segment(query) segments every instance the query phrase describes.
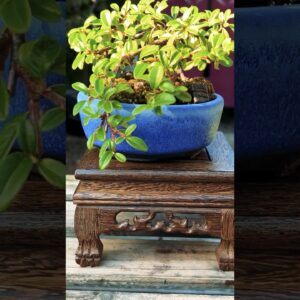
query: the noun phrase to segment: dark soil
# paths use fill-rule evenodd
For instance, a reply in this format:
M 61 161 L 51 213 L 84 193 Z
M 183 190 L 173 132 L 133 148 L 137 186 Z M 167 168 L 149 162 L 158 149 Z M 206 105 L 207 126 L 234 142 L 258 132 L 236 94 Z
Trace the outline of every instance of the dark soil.
M 173 83 L 178 86 L 181 85 L 188 87 L 188 92 L 193 96 L 192 103 L 198 103 L 207 102 L 215 99 L 216 98 L 214 89 L 212 83 L 208 80 L 202 77 L 197 77 L 193 78 L 186 78 L 185 81 L 178 79 Z M 150 86 L 146 81 L 133 79 L 128 73 L 126 78 L 118 78 L 114 81 L 117 83 L 128 83 L 135 92 L 131 94 L 126 92 L 119 93 L 115 98 L 119 101 L 124 103 L 146 104 L 146 95 L 150 90 Z M 179 100 L 178 99 L 175 104 L 187 104 Z

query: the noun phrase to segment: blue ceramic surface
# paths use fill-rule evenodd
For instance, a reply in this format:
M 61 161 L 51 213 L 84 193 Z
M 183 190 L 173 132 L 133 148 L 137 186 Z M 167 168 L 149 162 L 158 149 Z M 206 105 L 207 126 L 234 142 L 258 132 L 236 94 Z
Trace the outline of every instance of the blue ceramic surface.
M 235 138 L 235 153 L 237 158 L 250 157 L 280 153 L 288 153 L 300 149 L 300 81 L 299 77 L 300 57 L 299 53 L 300 45 L 299 21 L 300 17 L 300 5 L 287 6 L 252 8 L 239 8 L 235 9 L 236 30 L 235 35 L 236 42 L 235 47 L 235 95 L 236 99 Z
M 27 40 L 33 40 L 42 36 L 46 35 L 58 41 L 62 45 L 66 45 L 66 30 L 64 17 L 60 22 L 50 23 L 41 22 L 34 18 L 30 29 L 26 36 Z M 43 148 L 45 156 L 56 158 L 63 160 L 65 157 L 65 125 L 63 124 L 55 129 L 45 133 L 43 133 Z M 14 96 L 11 100 L 9 115 L 12 116 L 27 110 L 27 96 L 24 84 L 18 79 L 16 86 L 16 92 Z M 65 83 L 65 77 L 54 74 L 49 74 L 46 79 L 48 86 L 56 84 Z M 41 109 L 44 111 L 50 108 L 54 107 L 52 103 L 46 99 L 42 99 L 41 104 Z M 60 5 L 63 13 L 65 13 L 65 3 L 60 0 Z M 4 125 L 0 123 L 0 128 Z M 6 72 L 7 74 L 8 68 L 7 65 Z
M 118 145 L 118 151 L 128 155 L 131 158 L 153 159 L 158 158 L 181 156 L 197 152 L 212 142 L 218 129 L 224 104 L 222 96 L 218 95 L 215 100 L 208 102 L 199 104 L 179 105 L 163 106 L 163 116 L 157 116 L 153 111 L 145 111 L 139 115 L 134 122 L 138 125 L 133 135 L 144 139 L 149 148 L 148 152 L 142 152 L 131 147 L 125 142 Z M 100 124 L 100 120 L 91 120 L 86 126 L 82 125 L 87 138 L 91 135 Z M 114 114 L 119 114 L 127 117 L 136 106 L 135 104 L 123 104 L 123 110 L 114 110 Z M 82 93 L 78 93 L 78 101 L 86 100 L 87 96 Z M 92 108 L 96 110 L 97 101 L 92 102 Z M 85 118 L 85 113 L 80 114 L 81 121 Z M 101 146 L 101 142 L 97 141 L 94 145 Z

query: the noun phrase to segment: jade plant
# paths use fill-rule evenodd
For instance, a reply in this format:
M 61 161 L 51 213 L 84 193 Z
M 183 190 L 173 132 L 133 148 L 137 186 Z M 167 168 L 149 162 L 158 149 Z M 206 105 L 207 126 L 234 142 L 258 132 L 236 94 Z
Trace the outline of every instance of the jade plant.
M 28 40 L 28 34 L 34 18 L 44 22 L 57 22 L 62 19 L 60 5 L 54 0 L 41 1 L 35 0 L 1 0 L 0 7 L 0 211 L 5 211 L 22 188 L 32 170 L 36 170 L 52 185 L 59 188 L 64 188 L 65 180 L 65 168 L 63 163 L 46 156 L 43 151 L 43 141 L 42 134 L 55 128 L 65 121 L 65 108 L 64 87 L 60 85 L 48 86 L 46 80 L 49 73 L 64 75 L 65 69 L 65 49 L 56 40 L 46 36 L 41 36 L 33 40 Z M 19 92 L 20 83 L 25 87 L 24 101 L 28 104 L 26 110 L 16 115 L 9 114 L 12 107 L 16 105 L 15 98 Z M 52 103 L 54 108 L 41 111 L 41 101 L 44 97 Z
M 68 34 L 70 47 L 78 53 L 72 65 L 73 69 L 82 69 L 87 65 L 91 65 L 93 73 L 90 77 L 88 86 L 81 82 L 77 82 L 72 85 L 74 89 L 87 95 L 87 100 L 78 102 L 74 107 L 73 114 L 75 115 L 82 111 L 86 116 L 83 122 L 85 126 L 92 119 L 101 119 L 100 125 L 90 137 L 87 142 L 88 149 L 92 149 L 96 140 L 102 141 L 102 145 L 99 154 L 99 169 L 105 169 L 113 157 L 122 162 L 126 162 L 126 155 L 117 152 L 117 145 L 126 142 L 132 147 L 141 151 L 147 151 L 147 145 L 140 137 L 133 135 L 137 127 L 134 121 L 136 116 L 147 110 L 152 110 L 161 116 L 163 105 L 186 104 L 192 104 L 196 102 L 189 87 L 193 81 L 198 81 L 204 83 L 208 92 L 208 100 L 214 99 L 213 89 L 210 83 L 202 78 L 187 79 L 185 72 L 196 68 L 201 72 L 211 63 L 216 70 L 221 65 L 225 67 L 233 66 L 230 56 L 234 49 L 234 44 L 229 32 L 234 30 L 234 24 L 231 22 L 234 16 L 230 10 L 223 12 L 218 9 L 211 11 L 200 11 L 196 6 L 184 7 L 172 6 L 169 14 L 165 13 L 168 8 L 168 1 L 141 0 L 137 5 L 128 0 L 121 8 L 116 4 L 111 4 L 111 10 L 102 10 L 99 17 L 91 15 L 84 23 L 82 27 L 72 29 Z M 137 103 L 130 116 L 125 117 L 117 113 L 122 107 L 122 103 Z M 95 100 L 97 104 L 97 111 L 90 106 Z

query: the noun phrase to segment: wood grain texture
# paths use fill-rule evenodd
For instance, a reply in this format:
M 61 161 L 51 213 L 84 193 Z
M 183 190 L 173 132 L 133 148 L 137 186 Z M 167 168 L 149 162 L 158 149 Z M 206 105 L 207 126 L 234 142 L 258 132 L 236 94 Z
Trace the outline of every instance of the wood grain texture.
M 0 213 L 0 233 L 1 237 L 0 250 L 0 299 L 65 299 L 65 259 L 64 255 L 65 249 L 65 191 L 54 188 L 37 176 L 31 175 L 30 179 L 25 185 L 22 191 L 16 198 L 9 210 L 5 213 Z
M 153 232 L 222 237 L 222 241 L 217 253 L 217 258 L 221 269 L 228 271 L 233 269 L 233 216 L 232 212 L 233 204 L 233 152 L 222 134 L 218 133 L 216 138 L 209 148 L 200 152 L 199 156 L 194 159 L 174 160 L 172 162 L 138 163 L 121 164 L 114 161 L 108 170 L 98 171 L 98 149 L 86 153 L 76 173 L 76 178 L 80 180 L 73 197 L 73 201 L 77 206 L 75 214 L 75 231 L 79 244 L 76 254 L 76 262 L 82 267 L 99 265 L 102 257 L 102 245 L 98 237 L 101 233 L 109 234 L 116 232 L 135 232 L 140 231 L 149 233 Z M 144 216 L 134 215 L 132 219 L 117 221 L 117 215 L 122 212 L 145 212 Z M 198 220 L 190 219 L 190 214 L 199 214 Z M 156 215 L 164 215 L 159 220 Z M 186 217 L 177 215 L 186 213 Z M 224 232 L 231 233 L 226 235 Z
M 75 300 L 79 299 L 84 300 L 96 299 L 122 300 L 171 300 L 169 299 L 176 300 L 184 300 L 182 299 L 191 300 L 234 300 L 234 296 L 227 296 L 205 295 L 201 295 L 179 294 L 173 294 L 175 293 L 165 295 L 157 293 L 147 293 L 115 292 L 110 292 L 88 291 L 77 291 L 71 290 L 73 291 L 67 291 L 66 299 L 71 300 Z
M 77 246 L 77 239 L 67 238 L 67 286 L 68 290 L 86 290 L 90 291 L 109 290 L 126 292 L 145 292 L 168 293 L 172 292 L 204 294 L 220 295 L 232 295 L 233 291 L 233 272 L 223 272 L 219 271 L 214 252 L 218 244 L 214 241 L 199 240 L 195 241 L 187 240 L 169 239 L 158 239 L 154 240 L 147 238 L 140 240 L 133 239 L 127 240 L 120 238 L 103 238 L 102 241 L 104 245 L 103 255 L 103 259 L 101 263 L 101 268 L 81 268 L 75 263 L 73 255 Z

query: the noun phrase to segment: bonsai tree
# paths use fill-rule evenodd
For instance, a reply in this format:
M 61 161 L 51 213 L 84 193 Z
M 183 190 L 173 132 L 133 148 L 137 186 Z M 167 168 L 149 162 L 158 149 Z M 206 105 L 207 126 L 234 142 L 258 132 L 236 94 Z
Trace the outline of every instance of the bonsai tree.
M 65 121 L 65 106 L 64 89 L 63 85 L 47 86 L 46 79 L 50 72 L 63 75 L 65 70 L 65 56 L 63 47 L 55 40 L 47 36 L 42 36 L 34 40 L 27 40 L 27 34 L 32 24 L 33 17 L 44 22 L 57 22 L 62 19 L 60 7 L 55 0 L 40 1 L 32 0 L 3 0 L 0 5 L 0 211 L 5 211 L 26 181 L 30 173 L 34 167 L 51 185 L 64 189 L 65 179 L 64 163 L 44 156 L 42 133 L 54 129 Z M 22 113 L 12 116 L 9 112 L 14 104 L 14 96 L 19 92 L 16 88 L 19 83 L 24 85 L 26 92 L 27 109 Z M 55 106 L 47 110 L 41 111 L 41 101 L 43 97 L 47 99 Z M 18 148 L 14 147 L 17 142 Z
M 200 11 L 196 6 L 184 7 L 171 6 L 171 15 L 164 13 L 168 6 L 167 0 L 158 1 L 150 0 L 142 0 L 136 5 L 127 0 L 122 8 L 115 4 L 111 4 L 111 10 L 102 10 L 99 18 L 92 16 L 87 19 L 82 27 L 73 29 L 68 34 L 70 46 L 78 53 L 72 65 L 73 69 L 82 69 L 87 65 L 92 65 L 93 72 L 90 77 L 88 86 L 81 82 L 76 82 L 72 86 L 75 90 L 85 93 L 88 97 L 87 101 L 81 101 L 76 104 L 73 111 L 74 116 L 81 111 L 86 115 L 84 125 L 92 119 L 101 119 L 100 125 L 90 137 L 87 142 L 88 149 L 93 148 L 94 142 L 98 140 L 103 142 L 99 154 L 99 166 L 102 170 L 107 167 L 113 157 L 122 162 L 126 161 L 125 155 L 117 152 L 117 145 L 124 142 L 141 151 L 147 151 L 147 144 L 133 133 L 137 127 L 134 121 L 136 116 L 146 110 L 153 110 L 158 114 L 162 114 L 162 105 L 190 104 L 214 99 L 214 91 L 211 83 L 202 78 L 187 78 L 185 72 L 197 67 L 201 72 L 211 63 L 217 70 L 220 65 L 227 67 L 233 66 L 230 55 L 233 51 L 234 44 L 229 34 L 229 30 L 233 30 L 234 26 L 230 21 L 234 16 L 229 9 L 222 13 L 219 9 L 212 11 Z M 123 117 L 114 110 L 122 109 L 122 103 L 130 103 L 137 104 L 130 117 Z M 201 97 L 193 96 L 193 87 L 197 84 L 201 87 Z M 92 101 L 97 101 L 97 111 L 91 108 Z

